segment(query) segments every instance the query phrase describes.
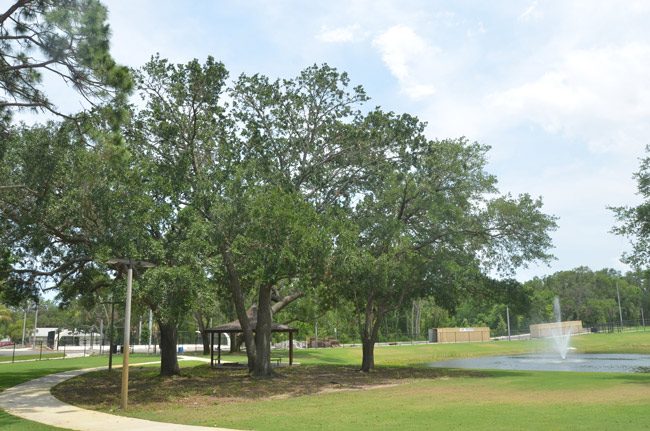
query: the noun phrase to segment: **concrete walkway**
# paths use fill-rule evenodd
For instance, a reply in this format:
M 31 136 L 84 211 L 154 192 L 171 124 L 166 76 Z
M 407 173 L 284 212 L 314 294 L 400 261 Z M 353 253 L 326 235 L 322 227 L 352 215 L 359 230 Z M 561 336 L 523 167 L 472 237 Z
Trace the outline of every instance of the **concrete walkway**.
M 88 372 L 103 369 L 97 368 L 68 371 L 39 378 L 8 389 L 0 393 L 0 408 L 15 416 L 28 420 L 68 429 L 82 431 L 113 431 L 118 430 L 159 431 L 237 431 L 228 429 L 165 423 L 113 415 L 79 408 L 63 402 L 51 395 L 50 388 L 66 380 Z

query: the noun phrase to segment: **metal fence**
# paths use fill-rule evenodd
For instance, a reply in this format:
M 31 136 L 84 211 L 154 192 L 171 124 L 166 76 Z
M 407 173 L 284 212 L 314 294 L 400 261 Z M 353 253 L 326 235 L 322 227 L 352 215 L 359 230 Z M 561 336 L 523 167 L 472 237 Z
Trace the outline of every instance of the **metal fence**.
M 590 329 L 594 333 L 604 332 L 608 333 L 619 332 L 634 332 L 650 330 L 646 325 L 645 320 L 626 320 L 622 321 L 618 320 L 619 321 L 614 321 L 605 323 L 601 323 L 585 326 L 585 328 Z

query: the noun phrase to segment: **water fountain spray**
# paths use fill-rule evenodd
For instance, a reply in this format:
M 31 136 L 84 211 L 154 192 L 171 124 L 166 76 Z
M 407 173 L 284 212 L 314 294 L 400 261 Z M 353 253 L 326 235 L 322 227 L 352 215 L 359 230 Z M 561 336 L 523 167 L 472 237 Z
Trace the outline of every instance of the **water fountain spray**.
M 570 339 L 572 331 L 571 327 L 564 328 L 562 324 L 560 303 L 559 298 L 556 296 L 553 301 L 553 307 L 555 320 L 557 325 L 553 326 L 551 330 L 553 345 L 555 349 L 562 359 L 566 359 L 569 348 Z

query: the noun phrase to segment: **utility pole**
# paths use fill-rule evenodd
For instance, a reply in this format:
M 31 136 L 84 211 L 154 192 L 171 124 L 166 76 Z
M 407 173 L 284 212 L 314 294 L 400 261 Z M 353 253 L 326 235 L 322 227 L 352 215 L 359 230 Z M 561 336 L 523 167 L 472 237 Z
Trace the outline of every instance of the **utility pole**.
M 152 328 L 153 320 L 152 315 L 152 311 L 150 308 L 149 313 L 149 328 L 148 345 L 147 352 L 148 354 L 152 343 Z
M 641 311 L 642 326 L 645 328 L 645 321 L 644 317 L 643 304 L 642 304 L 640 309 Z
M 123 363 L 122 370 L 121 401 L 120 405 L 123 410 L 126 410 L 128 405 L 128 383 L 129 369 L 130 331 L 131 306 L 132 292 L 133 269 L 135 265 L 142 268 L 150 268 L 156 266 L 152 263 L 143 261 L 137 261 L 130 259 L 114 259 L 107 260 L 107 264 L 116 265 L 127 270 L 127 282 L 126 301 L 124 321 Z
M 511 334 L 510 319 L 509 310 L 509 306 L 506 307 L 507 321 L 508 339 L 508 341 L 511 341 Z
M 26 328 L 27 309 L 27 305 L 25 305 L 24 312 L 24 316 L 22 334 L 22 344 L 23 348 L 25 346 Z
M 645 332 L 645 326 L 646 326 L 645 322 L 644 313 L 644 304 L 645 296 L 647 292 L 647 290 L 644 286 L 644 288 L 642 288 L 643 292 L 643 296 L 641 302 L 641 307 L 640 305 L 641 312 L 642 324 Z
M 133 266 L 129 264 L 127 272 L 127 291 L 125 313 L 124 323 L 123 348 L 122 386 L 121 389 L 121 409 L 126 410 L 128 403 L 128 383 L 129 367 L 130 329 L 131 306 L 132 290 Z
M 100 346 L 99 351 L 100 349 L 100 356 L 102 353 L 102 351 L 105 339 L 104 334 L 103 318 L 102 320 L 100 317 L 100 324 L 99 333 L 101 337 Z
M 34 328 L 33 343 L 33 347 L 35 347 L 36 341 L 37 326 L 38 318 L 38 313 L 39 309 L 38 302 L 35 302 L 36 309 L 35 314 Z
M 618 283 L 616 283 L 617 297 L 618 301 L 619 315 L 620 320 L 621 332 L 623 329 L 623 323 L 622 312 L 620 294 Z

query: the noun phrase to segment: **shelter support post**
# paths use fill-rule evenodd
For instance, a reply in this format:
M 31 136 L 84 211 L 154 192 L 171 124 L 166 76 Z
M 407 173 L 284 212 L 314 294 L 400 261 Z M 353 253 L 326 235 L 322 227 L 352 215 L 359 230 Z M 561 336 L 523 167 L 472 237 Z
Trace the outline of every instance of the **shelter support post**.
M 215 367 L 214 366 L 214 334 L 212 331 L 210 334 L 210 360 L 211 368 Z
M 289 365 L 290 367 L 293 363 L 293 332 L 291 331 L 289 331 Z
M 219 331 L 218 336 L 217 342 L 218 360 L 218 365 L 221 365 L 221 335 L 222 335 Z

